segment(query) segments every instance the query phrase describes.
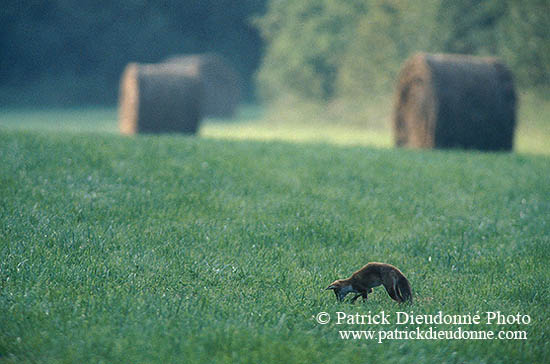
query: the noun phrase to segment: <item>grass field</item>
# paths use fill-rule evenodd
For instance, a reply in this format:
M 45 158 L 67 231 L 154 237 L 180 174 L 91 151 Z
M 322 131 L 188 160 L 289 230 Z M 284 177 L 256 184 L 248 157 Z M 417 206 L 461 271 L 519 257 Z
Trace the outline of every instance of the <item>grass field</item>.
M 0 118 L 0 363 L 364 363 L 368 362 L 409 363 L 547 363 L 550 357 L 550 274 L 547 265 L 550 255 L 550 148 L 542 137 L 535 142 L 520 134 L 516 154 L 400 150 L 370 146 L 389 146 L 389 136 L 336 128 L 313 136 L 304 125 L 296 138 L 291 127 L 282 125 L 268 132 L 263 124 L 254 124 L 254 111 L 234 123 L 206 122 L 199 137 L 165 136 L 124 137 L 117 135 L 114 110 L 72 111 L 4 111 Z M 383 288 L 376 288 L 365 304 L 336 303 L 333 293 L 322 290 L 333 280 L 346 277 L 369 261 L 384 261 L 398 266 L 410 279 L 415 299 L 413 305 L 399 305 L 390 300 Z M 339 330 L 427 330 L 431 326 L 435 330 L 461 330 L 527 333 L 527 340 L 383 340 L 341 340 Z M 480 325 L 396 325 L 396 311 L 419 314 L 482 315 Z M 391 316 L 391 325 L 336 325 L 336 311 L 350 314 L 385 313 Z M 530 315 L 530 324 L 485 324 L 485 313 L 498 311 L 505 315 Z M 316 323 L 315 315 L 327 311 L 333 318 L 327 326 Z M 545 135 L 540 128 L 530 128 L 532 135 Z
M 221 139 L 301 142 L 314 143 L 325 143 L 346 146 L 365 146 L 383 148 L 390 148 L 393 144 L 391 129 L 391 104 L 392 96 L 376 98 L 371 104 L 367 105 L 361 113 L 353 115 L 345 108 L 335 108 L 327 110 L 309 105 L 302 107 L 295 105 L 287 109 L 279 108 L 272 112 L 264 112 L 261 108 L 253 106 L 244 106 L 234 121 L 223 120 L 209 119 L 202 123 L 199 133 L 203 137 Z M 30 110 L 26 109 L 0 110 L 0 127 L 16 130 L 74 133 L 118 133 L 117 120 L 117 110 L 113 108 L 92 108 L 88 109 L 72 109 Z M 518 122 L 514 150 L 523 154 L 537 154 L 550 155 L 550 96 L 543 97 L 531 92 L 523 92 L 519 95 L 521 100 L 518 116 Z

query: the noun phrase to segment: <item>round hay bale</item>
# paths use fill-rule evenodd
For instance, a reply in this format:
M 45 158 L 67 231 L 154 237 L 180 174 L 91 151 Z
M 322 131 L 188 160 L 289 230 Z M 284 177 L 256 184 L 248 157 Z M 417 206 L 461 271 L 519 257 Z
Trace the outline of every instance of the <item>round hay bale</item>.
M 226 118 L 233 117 L 240 101 L 242 81 L 238 73 L 223 56 L 213 53 L 206 54 L 186 55 L 178 55 L 170 57 L 164 61 L 168 64 L 178 65 L 184 72 L 197 77 L 203 82 L 204 93 L 203 108 L 204 116 L 211 117 L 222 117 Z
M 496 59 L 461 55 L 419 53 L 408 59 L 403 66 L 399 76 L 394 109 L 393 124 L 395 145 L 422 148 L 457 148 L 487 150 L 511 150 L 513 146 L 513 139 L 516 121 L 516 95 L 512 75 L 505 65 Z
M 183 72 L 177 67 L 166 65 L 146 65 L 131 63 L 126 67 L 121 79 L 119 98 L 119 127 L 121 132 L 125 134 L 146 133 L 165 133 L 176 132 L 193 134 L 197 131 L 201 117 L 202 85 L 198 79 Z

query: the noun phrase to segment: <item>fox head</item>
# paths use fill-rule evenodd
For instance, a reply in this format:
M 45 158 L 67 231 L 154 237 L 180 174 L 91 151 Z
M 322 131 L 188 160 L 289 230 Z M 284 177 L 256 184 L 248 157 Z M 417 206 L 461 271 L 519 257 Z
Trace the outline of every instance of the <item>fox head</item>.
M 352 287 L 351 282 L 350 284 L 348 280 L 346 280 L 340 279 L 342 280 L 337 280 L 330 284 L 326 289 L 327 290 L 333 290 L 336 296 L 336 297 L 339 301 L 343 301 L 345 297 L 348 293 L 352 292 L 359 293 Z

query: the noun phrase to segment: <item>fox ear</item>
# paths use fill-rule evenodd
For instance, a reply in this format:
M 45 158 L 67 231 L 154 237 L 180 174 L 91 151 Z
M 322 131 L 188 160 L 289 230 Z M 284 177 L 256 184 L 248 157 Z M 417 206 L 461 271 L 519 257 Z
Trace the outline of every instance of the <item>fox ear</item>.
M 337 288 L 337 286 L 333 284 L 329 285 L 325 290 L 333 290 Z

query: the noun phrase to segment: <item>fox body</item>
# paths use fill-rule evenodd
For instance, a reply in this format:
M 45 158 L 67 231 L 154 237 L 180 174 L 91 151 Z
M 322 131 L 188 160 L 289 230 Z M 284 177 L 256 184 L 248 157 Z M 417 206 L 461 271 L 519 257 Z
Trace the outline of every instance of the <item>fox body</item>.
M 372 288 L 378 286 L 383 285 L 391 298 L 397 302 L 412 301 L 412 294 L 409 281 L 407 279 L 399 269 L 389 264 L 372 262 L 367 264 L 359 270 L 352 274 L 350 278 L 337 280 L 329 285 L 325 290 L 333 290 L 338 300 L 342 302 L 348 293 L 354 293 L 357 295 L 350 300 L 353 304 L 359 297 L 363 297 L 363 301 L 367 299 L 368 293 L 372 293 Z

